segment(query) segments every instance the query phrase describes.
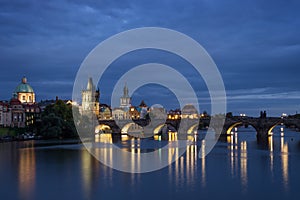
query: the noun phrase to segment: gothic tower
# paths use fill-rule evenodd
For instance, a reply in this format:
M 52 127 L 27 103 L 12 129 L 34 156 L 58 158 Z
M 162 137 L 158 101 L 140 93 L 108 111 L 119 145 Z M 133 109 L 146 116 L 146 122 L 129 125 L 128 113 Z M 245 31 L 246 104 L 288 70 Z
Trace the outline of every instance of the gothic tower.
M 131 105 L 131 98 L 129 96 L 129 91 L 127 86 L 125 82 L 125 85 L 123 89 L 123 95 L 120 99 L 120 107 L 123 108 L 128 108 L 128 110 Z
M 86 90 L 83 90 L 82 93 L 82 112 L 84 113 L 88 113 L 86 112 L 93 111 L 98 117 L 99 113 L 99 104 L 100 92 L 98 88 L 96 91 L 96 88 L 93 82 L 92 78 L 89 78 L 87 85 L 87 86 Z

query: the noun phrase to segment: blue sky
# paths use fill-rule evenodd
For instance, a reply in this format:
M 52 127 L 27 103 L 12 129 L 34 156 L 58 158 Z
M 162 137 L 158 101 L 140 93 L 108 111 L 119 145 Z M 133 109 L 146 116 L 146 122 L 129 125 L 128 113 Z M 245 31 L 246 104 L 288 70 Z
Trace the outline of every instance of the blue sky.
M 0 99 L 10 99 L 14 89 L 20 81 L 23 75 L 27 76 L 29 82 L 35 90 L 38 100 L 45 99 L 52 99 L 56 96 L 63 98 L 71 98 L 74 79 L 82 61 L 93 48 L 102 41 L 113 35 L 126 30 L 139 27 L 154 26 L 169 28 L 184 33 L 198 41 L 209 53 L 217 65 L 222 75 L 226 89 L 228 101 L 228 111 L 232 111 L 236 114 L 242 113 L 257 116 L 260 110 L 265 110 L 272 115 L 280 115 L 283 111 L 292 114 L 300 110 L 300 82 L 299 78 L 300 62 L 300 2 L 291 0 L 273 1 L 250 0 L 246 1 L 236 0 L 197 0 L 193 1 L 187 0 L 162 0 L 158 1 L 128 0 L 75 1 L 61 0 L 45 2 L 35 0 L 21 1 L 1 0 L 0 5 L 0 62 L 1 66 L 0 81 Z M 137 52 L 125 58 L 121 58 L 108 70 L 106 79 L 98 84 L 102 93 L 101 99 L 102 103 L 109 103 L 111 86 L 122 73 L 134 65 L 153 61 L 165 63 L 173 66 L 180 65 L 186 67 L 183 62 L 171 55 L 165 53 L 151 52 Z M 176 107 L 177 103 L 168 89 L 156 86 L 146 86 L 136 91 L 133 95 L 133 103 L 137 105 L 143 98 L 149 105 L 157 103 L 163 104 L 167 108 Z M 187 68 L 184 72 L 191 82 L 195 81 L 197 93 L 199 97 L 200 109 L 205 110 L 210 110 L 210 102 L 205 84 Z M 120 70 L 120 65 L 125 67 Z

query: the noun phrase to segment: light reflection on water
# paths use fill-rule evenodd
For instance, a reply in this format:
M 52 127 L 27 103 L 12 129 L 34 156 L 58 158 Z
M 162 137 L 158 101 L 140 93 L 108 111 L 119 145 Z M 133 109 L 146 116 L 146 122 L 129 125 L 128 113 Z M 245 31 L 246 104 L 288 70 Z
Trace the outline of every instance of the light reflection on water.
M 163 198 L 168 199 L 181 199 L 182 195 L 193 197 L 203 196 L 212 199 L 216 199 L 234 192 L 237 199 L 246 197 L 259 199 L 270 196 L 274 199 L 287 199 L 295 196 L 299 197 L 299 190 L 295 189 L 300 177 L 299 173 L 290 170 L 300 167 L 299 154 L 299 148 L 300 140 L 299 133 L 289 131 L 283 133 L 280 128 L 264 142 L 260 143 L 256 142 L 255 131 L 239 127 L 236 132 L 220 140 L 212 152 L 205 158 L 205 141 L 201 139 L 204 135 L 190 135 L 186 137 L 191 141 L 186 148 L 186 153 L 178 159 L 174 163 L 159 171 L 145 174 L 123 173 L 104 166 L 95 159 L 80 145 L 59 147 L 31 148 L 33 142 L 27 142 L 28 148 L 19 148 L 14 144 L 0 144 L 1 163 L 0 174 L 2 178 L 0 192 L 6 190 L 7 196 L 14 199 L 48 199 L 44 195 L 49 182 L 54 182 L 58 179 L 62 179 L 61 185 L 62 193 L 57 197 L 80 199 L 119 198 L 125 196 L 124 198 L 139 199 L 142 195 L 143 199 Z M 158 136 L 153 139 L 144 140 L 122 136 L 118 142 L 120 147 L 138 156 L 128 160 L 121 158 L 123 163 L 127 163 L 134 167 L 141 168 L 139 156 L 146 152 L 143 145 L 148 142 L 153 143 L 158 142 L 164 145 L 170 142 L 175 142 L 178 138 L 176 133 L 171 133 L 170 137 L 163 142 Z M 103 156 L 104 159 L 113 160 L 111 145 L 115 140 L 110 134 L 102 134 L 96 137 L 96 141 L 104 144 L 103 148 L 95 148 L 95 154 Z M 172 156 L 179 156 L 179 148 L 168 148 L 168 160 L 172 161 Z M 60 171 L 51 170 L 50 166 L 55 167 L 57 161 L 56 157 L 61 157 Z M 147 190 L 154 187 L 159 188 L 164 188 L 159 195 Z M 164 152 L 159 150 L 158 160 Z M 262 188 L 264 188 L 265 194 L 261 195 Z M 18 188 L 17 191 L 8 188 Z M 68 186 L 64 183 L 71 184 Z
M 171 165 L 168 168 L 169 172 L 168 172 L 170 180 L 175 181 L 177 187 L 181 187 L 184 182 L 182 180 L 186 179 L 186 183 L 193 184 L 195 181 L 195 173 L 197 173 L 198 153 L 202 155 L 200 160 L 201 164 L 201 184 L 204 189 L 207 183 L 206 174 L 205 141 L 199 139 L 198 135 L 188 135 L 187 140 L 195 142 L 187 146 L 185 156 L 182 156 Z M 238 129 L 236 127 L 234 133 L 227 136 L 226 139 L 227 148 L 229 151 L 229 156 L 231 177 L 240 177 L 241 192 L 246 194 L 248 187 L 248 163 L 249 161 L 247 148 L 248 144 L 247 137 L 243 138 L 244 137 L 239 138 L 239 135 L 244 133 L 238 133 Z M 281 165 L 283 181 L 283 186 L 286 191 L 288 190 L 289 175 L 288 166 L 289 161 L 288 150 L 288 143 L 284 141 L 284 134 L 283 129 L 281 126 L 280 139 Z M 274 160 L 274 135 L 271 135 L 263 145 L 267 145 L 269 150 L 269 164 L 273 180 Z M 130 141 L 131 153 L 139 155 L 141 154 L 141 148 L 140 139 L 135 139 L 127 136 L 122 138 L 122 141 Z M 173 155 L 178 156 L 178 148 L 169 148 L 169 161 L 171 161 Z M 168 142 L 173 142 L 178 140 L 177 133 L 169 132 Z M 135 160 L 135 156 L 132 156 L 131 165 L 133 167 L 140 167 L 139 159 Z M 98 140 L 96 141 L 106 143 L 109 136 L 102 135 L 103 139 Z M 104 153 L 111 155 L 112 151 L 107 151 L 107 149 L 103 149 Z M 161 141 L 161 137 L 155 136 L 153 140 Z M 112 139 L 108 141 L 112 143 Z M 124 162 L 128 162 L 125 159 Z M 176 166 L 173 169 L 172 166 Z
M 30 199 L 33 197 L 35 185 L 36 171 L 36 163 L 35 152 L 34 148 L 28 148 L 24 149 L 21 149 L 20 152 L 18 170 L 19 168 L 18 177 L 19 181 L 19 185 L 20 197 L 22 197 L 25 199 Z
M 281 156 L 282 170 L 283 180 L 284 188 L 287 192 L 288 188 L 289 179 L 288 168 L 289 159 L 288 152 L 289 154 L 288 149 L 288 144 L 285 142 L 283 136 L 280 141 L 281 141 Z

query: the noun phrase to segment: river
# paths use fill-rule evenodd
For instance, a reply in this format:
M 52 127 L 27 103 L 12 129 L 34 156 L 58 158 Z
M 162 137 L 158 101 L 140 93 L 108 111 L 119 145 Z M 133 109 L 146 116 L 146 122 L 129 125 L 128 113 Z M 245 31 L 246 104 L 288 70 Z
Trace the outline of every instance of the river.
M 45 200 L 62 199 L 139 199 L 147 200 L 158 199 L 240 199 L 300 199 L 300 193 L 299 187 L 300 181 L 300 133 L 285 128 L 283 134 L 280 126 L 276 127 L 266 143 L 258 143 L 254 129 L 241 127 L 232 135 L 219 141 L 213 149 L 206 157 L 201 159 L 197 156 L 202 143 L 200 139 L 201 133 L 193 138 L 197 140 L 187 147 L 185 154 L 169 166 L 157 171 L 142 174 L 121 172 L 104 165 L 89 154 L 82 144 L 46 146 L 33 147 L 40 141 L 32 141 L 0 143 L 0 199 L 25 200 L 41 199 Z M 137 139 L 129 139 L 119 143 L 120 148 L 128 149 L 128 145 L 133 142 L 141 142 Z M 151 140 L 142 140 L 151 144 L 162 141 Z

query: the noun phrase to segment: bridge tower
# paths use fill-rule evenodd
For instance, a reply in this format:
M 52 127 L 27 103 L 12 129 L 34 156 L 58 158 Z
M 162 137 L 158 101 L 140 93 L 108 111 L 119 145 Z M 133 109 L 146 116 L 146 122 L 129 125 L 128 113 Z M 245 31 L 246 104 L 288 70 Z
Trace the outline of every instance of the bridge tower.
M 98 88 L 96 91 L 96 88 L 91 77 L 88 80 L 87 87 L 86 89 L 82 91 L 82 104 L 81 109 L 82 113 L 90 112 L 93 111 L 98 117 L 99 113 L 99 104 L 100 92 Z
M 129 91 L 126 82 L 123 89 L 123 95 L 120 99 L 120 106 L 121 108 L 125 108 L 129 109 L 131 105 L 131 99 L 129 95 Z

